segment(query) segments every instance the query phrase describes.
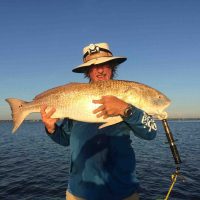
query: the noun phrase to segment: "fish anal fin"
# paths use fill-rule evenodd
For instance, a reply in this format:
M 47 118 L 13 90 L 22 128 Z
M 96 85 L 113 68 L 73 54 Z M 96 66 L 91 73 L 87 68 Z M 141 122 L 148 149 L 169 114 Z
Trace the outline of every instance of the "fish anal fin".
M 123 121 L 121 117 L 119 116 L 115 117 L 111 117 L 107 119 L 110 119 L 105 123 L 98 127 L 100 129 L 105 128 L 106 127 L 120 122 Z

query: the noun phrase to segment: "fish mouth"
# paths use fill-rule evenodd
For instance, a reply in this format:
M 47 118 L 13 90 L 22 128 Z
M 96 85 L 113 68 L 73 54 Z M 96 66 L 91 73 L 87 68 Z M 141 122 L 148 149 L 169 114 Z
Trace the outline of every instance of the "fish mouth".
M 163 106 L 163 110 L 165 110 L 171 103 L 171 101 L 170 100 L 166 102 Z
M 163 111 L 164 110 L 171 104 L 171 101 L 167 96 L 163 95 L 164 96 L 160 96 L 159 99 L 161 100 L 160 103 L 160 109 L 161 107 Z

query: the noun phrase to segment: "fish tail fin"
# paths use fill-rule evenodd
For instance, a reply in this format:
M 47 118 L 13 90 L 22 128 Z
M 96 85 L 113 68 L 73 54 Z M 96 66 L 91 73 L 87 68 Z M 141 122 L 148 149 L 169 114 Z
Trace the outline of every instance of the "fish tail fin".
M 18 128 L 24 120 L 26 117 L 30 112 L 28 112 L 28 111 L 24 109 L 25 104 L 29 103 L 22 100 L 13 98 L 9 98 L 5 100 L 9 103 L 12 113 L 13 125 L 12 133 L 14 133 Z

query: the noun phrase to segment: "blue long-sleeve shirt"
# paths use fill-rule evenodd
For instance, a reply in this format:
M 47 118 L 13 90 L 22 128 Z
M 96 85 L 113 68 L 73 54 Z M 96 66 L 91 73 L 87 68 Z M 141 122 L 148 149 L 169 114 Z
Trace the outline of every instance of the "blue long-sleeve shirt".
M 133 148 L 131 145 L 130 134 L 130 128 L 125 124 L 128 123 L 134 134 L 138 137 L 148 140 L 154 139 L 156 135 L 156 125 L 151 116 L 148 115 L 144 112 L 137 108 L 133 108 L 133 115 L 124 121 L 127 123 L 121 122 L 111 126 L 106 127 L 102 129 L 97 128 L 102 124 L 96 123 L 86 123 L 65 119 L 61 125 L 56 127 L 54 134 L 48 134 L 55 142 L 61 145 L 66 146 L 70 145 L 71 159 L 70 176 L 68 184 L 68 191 L 74 195 L 89 200 L 106 200 L 110 199 L 115 200 L 121 200 L 129 196 L 138 190 L 139 184 L 135 174 L 135 156 Z

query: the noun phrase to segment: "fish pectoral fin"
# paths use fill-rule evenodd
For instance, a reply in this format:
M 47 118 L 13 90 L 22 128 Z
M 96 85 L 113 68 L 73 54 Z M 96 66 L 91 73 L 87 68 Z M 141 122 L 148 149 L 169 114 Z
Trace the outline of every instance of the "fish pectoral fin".
M 109 120 L 105 123 L 98 127 L 100 129 L 105 128 L 106 127 L 120 122 L 124 120 L 119 116 L 116 117 L 112 117 L 108 118 Z
M 160 120 L 167 119 L 168 115 L 167 112 L 164 112 L 156 114 L 156 117 Z

